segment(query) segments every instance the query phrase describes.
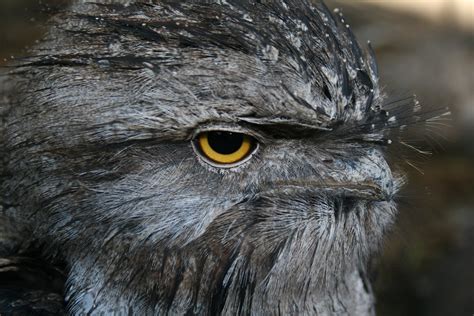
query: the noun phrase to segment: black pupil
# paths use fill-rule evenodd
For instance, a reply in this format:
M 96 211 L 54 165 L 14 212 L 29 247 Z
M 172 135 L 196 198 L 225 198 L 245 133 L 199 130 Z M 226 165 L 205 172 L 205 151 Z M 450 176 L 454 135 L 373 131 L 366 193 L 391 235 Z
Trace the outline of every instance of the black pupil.
M 211 132 L 208 132 L 208 141 L 211 148 L 215 151 L 220 154 L 225 154 L 223 155 L 231 154 L 237 151 L 241 147 L 243 140 L 244 135 L 239 133 L 226 132 L 220 131 L 215 131 Z

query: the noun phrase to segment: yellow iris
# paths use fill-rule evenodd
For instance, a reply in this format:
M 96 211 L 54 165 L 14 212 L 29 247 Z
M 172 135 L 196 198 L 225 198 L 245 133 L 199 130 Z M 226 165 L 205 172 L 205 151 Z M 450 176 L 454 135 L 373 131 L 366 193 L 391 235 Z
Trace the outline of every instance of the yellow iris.
M 209 141 L 209 133 L 203 133 L 199 135 L 198 142 L 201 150 L 205 157 L 209 159 L 214 162 L 221 164 L 230 164 L 235 163 L 241 160 L 247 156 L 251 152 L 252 148 L 252 139 L 248 136 L 243 134 L 240 143 L 240 147 L 236 148 L 232 153 L 226 153 L 218 152 L 219 148 L 213 148 Z

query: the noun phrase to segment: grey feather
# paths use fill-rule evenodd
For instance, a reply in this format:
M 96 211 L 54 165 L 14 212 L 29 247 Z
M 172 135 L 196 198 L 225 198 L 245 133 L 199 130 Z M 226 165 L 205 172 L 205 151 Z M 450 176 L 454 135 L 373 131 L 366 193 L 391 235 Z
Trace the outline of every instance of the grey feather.
M 214 2 L 184 1 L 118 1 L 78 2 L 54 17 L 47 37 L 11 69 L 3 85 L 1 140 L 2 160 L 1 200 L 10 218 L 32 234 L 23 238 L 42 247 L 46 259 L 66 261 L 67 285 L 65 300 L 70 314 L 130 313 L 137 314 L 367 315 L 374 313 L 374 300 L 367 274 L 368 260 L 376 253 L 396 214 L 394 198 L 403 180 L 392 171 L 385 154 L 390 123 L 385 111 L 373 54 L 361 48 L 339 16 L 333 17 L 323 3 L 291 0 L 267 1 L 227 1 Z M 194 153 L 191 141 L 200 131 L 213 128 L 226 129 L 253 135 L 260 145 L 250 160 L 234 168 L 219 169 L 203 161 Z

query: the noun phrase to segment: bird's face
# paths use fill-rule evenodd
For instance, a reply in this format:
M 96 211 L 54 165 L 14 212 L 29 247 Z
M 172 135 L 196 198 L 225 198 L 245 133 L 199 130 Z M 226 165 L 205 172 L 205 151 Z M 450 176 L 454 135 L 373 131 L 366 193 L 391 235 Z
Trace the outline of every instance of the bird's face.
M 178 4 L 133 5 L 129 6 L 77 5 L 57 24 L 37 51 L 47 50 L 47 57 L 39 56 L 18 71 L 27 80 L 19 81 L 26 92 L 15 100 L 21 105 L 12 111 L 7 135 L 11 169 L 16 173 L 16 195 L 35 230 L 35 237 L 53 246 L 69 265 L 69 300 L 72 311 L 102 311 L 133 307 L 143 311 L 205 312 L 306 311 L 336 304 L 329 296 L 338 287 L 342 306 L 360 294 L 369 306 L 371 294 L 346 284 L 349 279 L 364 281 L 366 260 L 376 249 L 395 212 L 393 197 L 398 187 L 383 154 L 383 125 L 385 114 L 380 111 L 381 100 L 372 58 L 363 56 L 348 30 L 338 24 L 320 3 L 314 8 L 301 1 L 288 8 L 285 3 L 216 5 Z

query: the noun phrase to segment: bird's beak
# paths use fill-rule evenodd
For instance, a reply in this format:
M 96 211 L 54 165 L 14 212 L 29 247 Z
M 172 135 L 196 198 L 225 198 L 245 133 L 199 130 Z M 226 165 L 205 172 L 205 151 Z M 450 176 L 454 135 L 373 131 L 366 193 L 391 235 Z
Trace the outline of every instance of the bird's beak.
M 276 181 L 264 188 L 260 193 L 264 194 L 298 192 L 306 192 L 308 191 L 340 196 L 357 198 L 372 201 L 389 201 L 393 199 L 393 193 L 389 186 L 369 180 L 357 183 L 340 183 L 317 180 L 311 180 L 305 179 L 303 180 L 294 180 Z

